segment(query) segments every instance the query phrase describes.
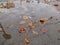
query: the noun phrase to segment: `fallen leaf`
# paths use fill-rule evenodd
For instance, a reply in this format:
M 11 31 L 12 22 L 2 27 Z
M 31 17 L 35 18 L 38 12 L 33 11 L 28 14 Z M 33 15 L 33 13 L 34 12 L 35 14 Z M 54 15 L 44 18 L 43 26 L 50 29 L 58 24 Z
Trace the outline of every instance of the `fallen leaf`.
M 23 16 L 23 19 L 26 20 L 28 19 L 28 16 Z
M 21 26 L 22 25 L 26 23 L 25 21 L 20 21 Z
M 29 21 L 28 26 L 32 26 L 33 24 L 34 23 L 30 22 Z
M 38 28 L 39 27 L 38 24 L 33 24 L 34 28 Z
M 25 28 L 19 28 L 18 32 L 19 30 L 19 33 L 27 33 L 27 29 Z
M 39 35 L 38 34 L 38 32 L 37 32 L 33 30 L 32 29 L 33 34 Z
M 40 21 L 40 23 L 45 24 L 45 23 L 47 19 L 45 18 L 41 18 Z
M 29 40 L 26 38 L 24 38 L 24 42 L 25 44 L 29 44 Z

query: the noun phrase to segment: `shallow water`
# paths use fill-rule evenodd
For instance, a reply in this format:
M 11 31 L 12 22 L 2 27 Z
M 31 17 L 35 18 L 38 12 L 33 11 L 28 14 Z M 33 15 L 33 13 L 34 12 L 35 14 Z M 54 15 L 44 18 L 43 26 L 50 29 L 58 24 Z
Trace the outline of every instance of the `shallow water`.
M 24 15 L 27 15 L 30 16 L 31 18 L 25 21 L 28 22 L 32 20 L 34 21 L 35 19 L 38 19 L 39 20 L 40 18 L 48 18 L 50 17 L 53 16 L 53 20 L 52 21 L 53 23 L 60 21 L 60 15 L 59 12 L 53 6 L 50 6 L 46 4 L 40 3 L 40 4 L 26 4 L 27 11 L 25 11 L 25 9 L 21 8 L 20 6 L 19 8 L 10 9 L 10 12 L 9 13 L 0 13 L 0 22 L 1 22 L 5 30 L 7 33 L 12 35 L 12 38 L 10 40 L 6 40 L 2 37 L 2 35 L 4 33 L 0 32 L 0 45 L 27 45 L 23 41 L 24 38 L 28 38 L 30 40 L 30 44 L 29 45 L 44 45 L 44 44 L 47 44 L 47 45 L 60 45 L 60 40 L 57 40 L 58 38 L 60 38 L 60 34 L 57 32 L 57 30 L 60 30 L 60 24 L 50 24 L 45 26 L 45 28 L 47 28 L 48 29 L 48 32 L 45 35 L 42 34 L 39 28 L 38 29 L 33 29 L 33 30 L 36 30 L 37 32 L 39 32 L 39 35 L 35 35 L 32 32 L 29 32 L 29 34 L 21 33 L 18 32 L 18 28 L 21 27 L 20 22 L 22 20 L 22 18 Z M 5 27 L 8 25 L 14 25 L 10 28 Z M 51 20 L 48 21 L 49 24 L 51 22 Z M 42 27 L 42 25 L 39 26 L 39 27 Z M 57 21 L 55 19 L 58 19 Z M 34 16 L 33 18 L 32 16 Z M 23 27 L 25 27 L 25 25 Z M 37 7 L 39 7 L 37 8 Z M 39 31 L 40 31 L 40 32 Z

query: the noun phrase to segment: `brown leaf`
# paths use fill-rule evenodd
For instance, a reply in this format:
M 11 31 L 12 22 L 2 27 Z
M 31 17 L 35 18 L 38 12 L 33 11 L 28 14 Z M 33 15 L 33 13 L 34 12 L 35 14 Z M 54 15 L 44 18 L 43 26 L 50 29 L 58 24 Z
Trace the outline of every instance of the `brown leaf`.
M 24 38 L 24 42 L 25 44 L 29 44 L 29 40 L 26 38 Z
M 28 19 L 28 16 L 23 16 L 23 19 L 26 20 Z

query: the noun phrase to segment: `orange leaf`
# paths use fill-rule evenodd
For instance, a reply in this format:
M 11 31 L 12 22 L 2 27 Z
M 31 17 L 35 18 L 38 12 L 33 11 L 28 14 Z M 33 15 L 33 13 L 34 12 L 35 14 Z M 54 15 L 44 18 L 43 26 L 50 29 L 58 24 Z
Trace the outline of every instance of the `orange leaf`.
M 29 40 L 26 38 L 24 38 L 24 42 L 25 44 L 29 44 Z

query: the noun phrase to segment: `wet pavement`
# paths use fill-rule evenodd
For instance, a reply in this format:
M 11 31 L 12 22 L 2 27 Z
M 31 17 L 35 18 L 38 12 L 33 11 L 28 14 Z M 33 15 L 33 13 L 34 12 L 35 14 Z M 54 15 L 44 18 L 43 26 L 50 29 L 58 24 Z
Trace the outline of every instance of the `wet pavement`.
M 12 35 L 12 38 L 8 40 L 4 39 L 3 35 L 2 37 L 3 32 L 0 32 L 0 45 L 60 45 L 60 39 L 59 41 L 60 37 L 60 33 L 57 31 L 60 30 L 60 14 L 57 10 L 56 8 L 51 5 L 49 5 L 42 3 L 37 4 L 35 3 L 36 4 L 32 3 L 30 4 L 28 3 L 24 5 L 27 6 L 25 8 L 27 9 L 25 9 L 21 7 L 17 8 L 7 9 L 8 11 L 8 13 L 0 13 L 0 23 L 1 21 L 3 28 L 4 26 L 4 29 L 7 33 Z M 30 29 L 28 34 L 24 33 L 19 33 L 18 30 L 20 27 L 24 27 L 29 28 L 26 26 L 28 22 L 33 21 L 37 19 L 38 20 L 40 20 L 40 18 L 48 18 L 52 16 L 54 18 L 51 20 L 47 20 L 49 21 L 45 22 L 49 24 L 44 27 L 41 23 L 39 26 L 39 28 L 35 28 L 31 29 L 34 30 L 38 32 L 38 35 L 34 35 L 31 31 Z M 23 16 L 26 15 L 29 17 L 27 21 L 26 19 L 26 24 L 24 25 L 20 25 L 20 21 L 23 20 Z M 42 28 L 47 28 L 48 30 L 49 31 L 45 33 L 47 34 L 41 34 L 43 33 L 39 30 Z M 24 38 L 28 38 L 30 42 L 29 44 L 25 44 L 23 40 Z M 39 23 L 38 21 L 37 25 Z M 49 23 L 53 22 L 52 23 L 52 24 Z M 38 7 L 38 8 L 37 9 L 37 7 Z M 56 19 L 57 19 L 57 20 L 56 21 Z M 10 27 L 9 28 L 9 26 L 10 26 Z

